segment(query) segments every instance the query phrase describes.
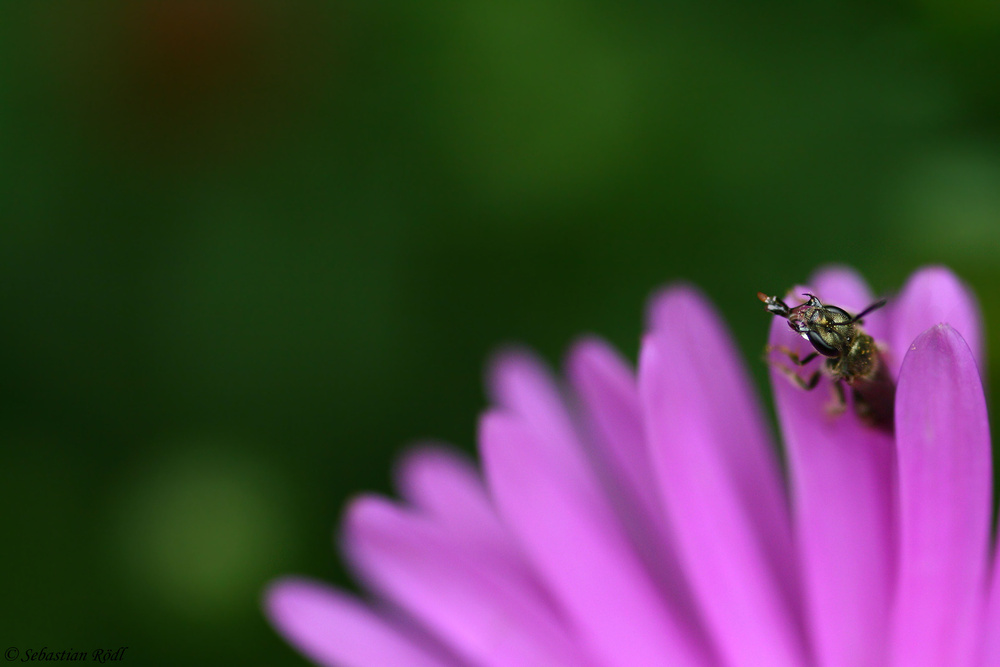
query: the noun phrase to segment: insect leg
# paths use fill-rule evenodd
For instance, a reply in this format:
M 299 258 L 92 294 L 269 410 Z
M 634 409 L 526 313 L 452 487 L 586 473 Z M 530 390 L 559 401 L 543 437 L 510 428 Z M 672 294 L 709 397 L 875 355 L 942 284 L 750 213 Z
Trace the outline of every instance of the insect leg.
M 785 354 L 795 366 L 803 366 L 807 364 L 818 356 L 818 352 L 812 352 L 804 357 L 800 358 L 798 354 L 786 346 L 780 345 L 767 345 L 765 348 L 765 354 L 775 351 Z
M 838 380 L 832 383 L 832 394 L 830 403 L 826 407 L 826 412 L 832 416 L 839 416 L 845 411 L 847 403 L 845 389 L 842 381 Z
M 821 376 L 820 370 L 816 370 L 807 378 L 803 378 L 793 369 L 771 360 L 765 360 L 770 364 L 788 378 L 793 384 L 801 389 L 808 391 L 812 390 L 817 386 Z

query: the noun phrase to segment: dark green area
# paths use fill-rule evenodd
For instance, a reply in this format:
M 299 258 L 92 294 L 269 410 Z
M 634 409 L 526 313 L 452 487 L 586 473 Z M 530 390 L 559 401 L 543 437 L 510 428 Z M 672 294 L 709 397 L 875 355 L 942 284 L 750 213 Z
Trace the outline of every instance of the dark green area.
M 780 293 L 826 262 L 849 263 L 865 273 L 878 293 L 891 293 L 919 264 L 947 263 L 972 284 L 982 301 L 995 360 L 1000 300 L 1000 12 L 988 1 L 764 2 L 527 1 L 287 3 L 204 0 L 79 3 L 5 3 L 0 11 L 0 463 L 3 475 L 5 601 L 0 617 L 4 646 L 54 650 L 128 647 L 133 664 L 303 664 L 264 623 L 257 602 L 263 582 L 286 571 L 347 583 L 330 539 L 346 498 L 364 489 L 389 490 L 392 461 L 409 441 L 434 436 L 472 452 L 484 359 L 504 342 L 523 342 L 557 366 L 573 338 L 588 331 L 605 336 L 634 359 L 647 295 L 679 278 L 700 285 L 723 311 L 766 394 L 759 354 L 769 322 L 754 293 Z

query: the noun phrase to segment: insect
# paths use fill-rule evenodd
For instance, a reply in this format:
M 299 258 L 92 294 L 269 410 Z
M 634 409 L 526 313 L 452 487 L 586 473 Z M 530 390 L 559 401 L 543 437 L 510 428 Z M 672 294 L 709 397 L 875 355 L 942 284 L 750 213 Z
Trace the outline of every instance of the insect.
M 768 351 L 775 349 L 787 355 L 794 365 L 803 367 L 822 354 L 826 363 L 807 378 L 801 377 L 794 369 L 770 361 L 796 385 L 805 390 L 813 390 L 817 385 L 823 372 L 833 381 L 835 396 L 831 411 L 840 414 L 846 405 L 846 390 L 850 389 L 854 402 L 855 411 L 865 423 L 883 429 L 892 430 L 895 385 L 881 357 L 882 353 L 875 340 L 862 329 L 862 317 L 886 305 L 885 299 L 873 303 L 856 315 L 852 315 L 840 307 L 824 304 L 814 295 L 806 293 L 808 301 L 792 308 L 776 296 L 768 296 L 759 292 L 757 296 L 765 305 L 768 312 L 788 320 L 790 328 L 811 344 L 814 351 L 803 357 L 785 346 L 768 346 Z

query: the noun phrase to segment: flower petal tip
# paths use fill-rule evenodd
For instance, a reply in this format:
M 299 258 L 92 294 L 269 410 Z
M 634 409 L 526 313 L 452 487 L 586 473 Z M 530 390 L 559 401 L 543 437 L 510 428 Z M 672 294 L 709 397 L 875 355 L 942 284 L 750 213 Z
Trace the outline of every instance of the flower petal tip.
M 867 292 L 868 288 L 865 280 L 856 270 L 846 265 L 838 264 L 830 264 L 819 267 L 812 275 L 809 283 L 818 286 L 830 287 L 834 286 L 839 287 L 838 291 Z M 834 295 L 825 295 L 825 298 L 832 298 Z
M 411 501 L 417 494 L 416 489 L 429 484 L 441 468 L 453 465 L 462 465 L 470 463 L 458 451 L 441 442 L 430 440 L 413 442 L 403 453 L 395 463 L 392 476 L 396 487 L 402 497 Z
M 610 345 L 598 336 L 592 335 L 583 335 L 575 340 L 571 346 L 569 352 L 566 356 L 566 366 L 571 369 L 596 357 L 600 357 L 610 349 Z
M 284 623 L 291 614 L 291 609 L 300 595 L 308 595 L 313 584 L 304 578 L 293 576 L 285 576 L 270 582 L 266 586 L 261 597 L 261 605 L 267 617 L 276 626 L 283 627 Z
M 389 498 L 372 493 L 364 493 L 351 498 L 345 508 L 341 518 L 339 531 L 335 536 L 335 542 L 339 549 L 347 555 L 349 561 L 353 561 L 357 566 L 356 551 L 357 545 L 383 526 L 396 506 Z
M 943 355 L 944 363 L 966 370 L 973 370 L 977 372 L 974 356 L 970 347 L 960 332 L 946 322 L 940 322 L 930 327 L 916 337 L 909 347 L 904 362 L 904 368 L 913 363 L 917 363 L 918 358 L 922 357 L 921 361 L 928 358 L 928 355 Z
M 560 399 L 560 387 L 552 375 L 546 362 L 533 352 L 524 348 L 509 345 L 495 352 L 487 366 L 486 386 L 491 403 L 520 415 L 532 413 L 537 406 L 544 404 L 551 408 L 553 403 L 558 403 Z
M 916 270 L 907 281 L 903 289 L 903 293 L 913 289 L 925 298 L 932 298 L 944 301 L 953 301 L 963 305 L 970 301 L 969 305 L 975 305 L 975 298 L 970 288 L 952 271 L 948 267 L 941 265 L 930 265 Z
M 623 375 L 628 376 L 633 366 L 609 343 L 596 336 L 587 336 L 576 341 L 566 358 L 565 366 L 566 374 L 574 388 L 579 392 L 598 384 L 624 380 Z
M 701 309 L 709 307 L 707 298 L 701 290 L 691 284 L 682 282 L 666 286 L 656 291 L 648 300 L 646 310 L 646 331 L 654 331 L 665 327 L 679 318 L 683 318 L 685 312 L 692 308 L 697 308 Z
M 505 344 L 493 351 L 489 356 L 485 365 L 484 382 L 490 402 L 495 404 L 506 405 L 511 401 L 510 396 L 515 379 L 520 374 L 536 366 L 539 362 L 534 354 L 526 348 L 516 344 Z
M 983 327 L 978 304 L 971 290 L 948 268 L 941 266 L 928 266 L 917 271 L 909 278 L 892 307 L 892 325 L 891 346 L 893 350 L 904 351 L 923 332 L 939 323 L 945 322 L 958 332 L 970 348 L 980 370 L 984 369 Z M 903 354 L 897 353 L 896 365 L 901 362 Z
M 341 614 L 350 613 L 343 600 L 331 588 L 304 578 L 291 576 L 279 579 L 270 583 L 264 591 L 262 603 L 265 615 L 275 629 L 300 651 L 318 664 L 329 665 L 340 655 L 337 638 L 331 635 L 328 625 L 331 619 Z

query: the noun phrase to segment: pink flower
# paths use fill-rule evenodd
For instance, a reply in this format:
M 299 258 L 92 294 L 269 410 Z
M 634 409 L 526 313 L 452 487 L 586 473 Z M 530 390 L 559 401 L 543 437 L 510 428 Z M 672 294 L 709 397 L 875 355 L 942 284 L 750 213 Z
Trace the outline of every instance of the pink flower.
M 417 448 L 404 459 L 397 475 L 402 502 L 370 495 L 356 499 L 346 513 L 341 540 L 347 558 L 373 599 L 366 601 L 316 582 L 288 577 L 271 585 L 264 601 L 270 621 L 295 647 L 322 665 L 688 665 L 955 666 L 1000 664 L 1000 576 L 991 580 L 991 449 L 980 368 L 984 368 L 981 325 L 975 300 L 948 270 L 930 267 L 915 274 L 889 306 L 865 317 L 864 328 L 885 348 L 882 358 L 897 380 L 894 434 L 863 425 L 851 410 L 831 415 L 829 379 L 807 393 L 773 370 L 772 381 L 787 462 L 785 475 L 751 382 L 720 318 L 698 292 L 687 286 L 670 287 L 653 299 L 636 374 L 605 342 L 586 338 L 569 353 L 565 394 L 536 360 L 521 352 L 503 354 L 492 367 L 493 406 L 481 419 L 479 437 L 483 476 L 457 453 L 438 447 Z M 857 313 L 874 300 L 860 277 L 844 268 L 821 270 L 808 290 L 827 302 Z M 809 344 L 762 310 L 760 326 L 771 319 L 770 343 L 808 353 Z

